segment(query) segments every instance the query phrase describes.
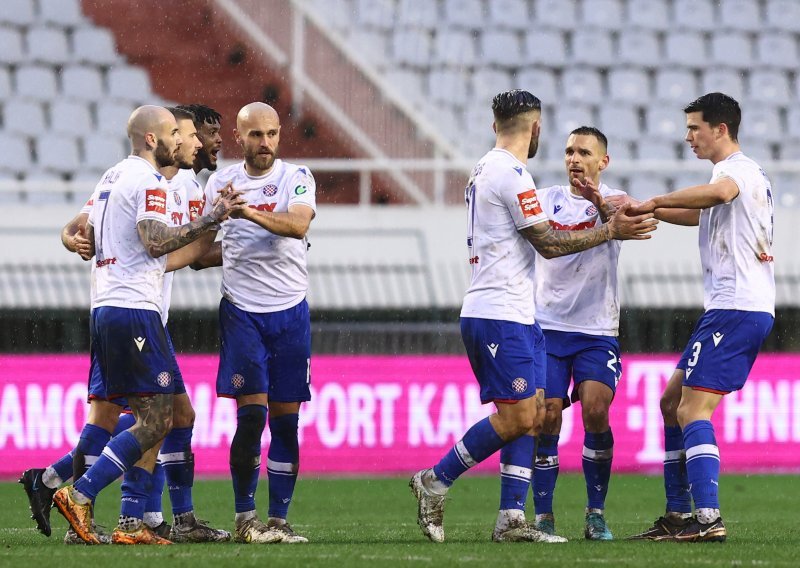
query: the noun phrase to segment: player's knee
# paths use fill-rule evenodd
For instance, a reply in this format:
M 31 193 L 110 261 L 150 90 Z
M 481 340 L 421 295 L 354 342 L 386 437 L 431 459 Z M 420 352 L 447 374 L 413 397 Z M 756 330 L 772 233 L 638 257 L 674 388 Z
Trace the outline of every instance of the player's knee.
M 190 403 L 189 405 L 184 405 L 178 406 L 176 405 L 173 411 L 173 428 L 188 428 L 194 425 L 196 414 Z
M 559 400 L 548 400 L 546 403 L 546 411 L 544 417 L 542 429 L 542 433 L 547 434 L 555 434 L 559 433 L 562 420 L 563 403 Z
M 260 405 L 248 405 L 240 408 L 237 413 L 237 429 L 231 446 L 230 465 L 234 468 L 245 468 L 252 467 L 256 457 L 260 457 L 261 451 L 261 437 L 266 424 L 267 409 Z
M 591 431 L 603 431 L 608 424 L 608 419 L 609 409 L 605 402 L 596 400 L 594 401 L 581 402 L 584 426 Z

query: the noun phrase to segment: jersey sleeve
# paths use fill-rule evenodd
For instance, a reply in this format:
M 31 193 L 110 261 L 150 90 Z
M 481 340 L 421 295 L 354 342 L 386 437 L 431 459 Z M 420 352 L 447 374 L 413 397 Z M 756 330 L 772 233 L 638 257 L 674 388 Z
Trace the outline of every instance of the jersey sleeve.
M 727 163 L 723 161 L 715 165 L 712 174 L 711 184 L 716 183 L 725 178 L 729 178 L 737 185 L 740 195 L 746 186 L 744 178 L 741 171 L 737 168 L 735 163 Z
M 165 183 L 153 183 L 150 179 L 151 176 L 147 176 L 147 179 L 142 181 L 134 195 L 136 210 L 136 222 L 138 223 L 144 220 L 153 220 L 161 222 L 165 224 L 169 224 L 169 219 L 167 215 L 167 198 L 168 188 Z
M 530 176 L 518 176 L 515 171 L 511 170 L 511 175 L 503 176 L 496 187 L 496 192 L 501 201 L 508 209 L 517 229 L 522 229 L 548 220 L 538 196 L 536 188 Z
M 80 214 L 88 213 L 88 223 L 96 227 L 95 213 L 96 209 L 93 204 L 96 203 L 99 195 L 99 190 L 95 189 L 91 196 L 84 206 L 80 209 Z
M 289 186 L 289 196 L 287 208 L 299 204 L 306 205 L 316 212 L 316 198 L 315 200 L 316 186 L 315 181 L 313 176 L 308 168 L 304 166 L 300 166 L 292 177 Z

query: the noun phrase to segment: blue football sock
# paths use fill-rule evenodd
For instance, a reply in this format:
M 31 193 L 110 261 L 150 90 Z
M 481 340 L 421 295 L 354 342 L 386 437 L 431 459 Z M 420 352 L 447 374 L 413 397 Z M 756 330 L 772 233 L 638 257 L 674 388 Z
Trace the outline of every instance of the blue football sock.
M 604 509 L 605 499 L 608 491 L 613 455 L 613 436 L 611 430 L 601 433 L 593 433 L 585 432 L 582 462 L 588 497 L 587 507 L 591 509 Z
M 130 428 L 134 425 L 136 421 L 135 417 L 132 413 L 128 412 L 124 412 L 120 414 L 117 425 L 112 434 L 112 437 L 117 435 L 124 431 L 128 430 Z
M 151 473 L 140 467 L 132 467 L 124 473 L 121 489 L 121 508 L 120 513 L 121 517 L 132 517 L 138 519 L 143 519 L 146 507 L 148 503 L 152 488 L 152 477 Z
M 271 439 L 268 455 L 267 469 L 269 485 L 269 517 L 286 518 L 294 490 L 299 468 L 298 414 L 289 414 L 269 419 Z
M 266 423 L 267 407 L 259 405 L 246 405 L 237 410 L 237 429 L 231 444 L 230 453 L 230 467 L 235 498 L 235 508 L 236 514 L 255 510 L 255 493 L 257 488 L 261 459 L 261 437 Z
M 461 440 L 434 466 L 433 471 L 437 478 L 446 486 L 450 486 L 459 476 L 472 467 L 489 457 L 506 444 L 495 431 L 488 417 L 473 425 L 465 434 Z
M 111 438 L 111 434 L 101 427 L 91 424 L 85 424 L 82 430 L 79 441 L 74 451 L 73 466 L 73 476 L 76 481 L 96 462 Z
M 664 426 L 665 449 L 664 470 L 664 482 L 666 497 L 666 508 L 667 512 L 686 513 L 691 513 L 691 496 L 689 490 L 689 481 L 686 470 L 686 457 L 684 449 L 684 436 L 680 426 Z
M 148 513 L 162 513 L 162 496 L 165 479 L 165 474 L 163 466 L 159 463 L 156 463 L 151 476 L 150 490 L 144 511 Z
M 73 450 L 63 456 L 51 466 L 63 483 L 73 477 Z
M 684 443 L 686 450 L 686 468 L 692 496 L 696 509 L 706 508 L 719 509 L 718 488 L 719 483 L 720 459 L 713 426 L 709 420 L 698 420 L 687 425 L 684 430 Z
M 165 472 L 172 508 L 173 515 L 179 515 L 193 510 L 192 490 L 194 475 L 194 456 L 191 449 L 191 443 L 193 427 L 173 428 L 166 437 L 160 451 L 159 458 Z
M 102 452 L 97 460 L 80 479 L 74 483 L 74 488 L 82 494 L 93 500 L 101 490 L 107 486 L 135 464 L 141 458 L 142 452 L 139 443 L 131 433 L 126 431 L 113 438 Z
M 539 434 L 532 487 L 534 498 L 535 511 L 537 515 L 553 513 L 553 502 L 554 492 L 559 472 L 559 466 L 558 447 L 559 435 Z
M 534 458 L 536 438 L 528 435 L 524 435 L 519 438 L 503 446 L 500 451 L 500 463 L 501 481 L 500 510 L 517 509 L 524 511 L 528 492 L 530 488 Z

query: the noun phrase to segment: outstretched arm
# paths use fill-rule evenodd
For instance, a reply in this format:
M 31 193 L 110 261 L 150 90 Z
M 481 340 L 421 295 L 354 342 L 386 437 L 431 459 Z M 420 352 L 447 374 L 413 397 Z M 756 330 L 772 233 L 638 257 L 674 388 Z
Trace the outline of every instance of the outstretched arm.
M 301 204 L 290 205 L 287 212 L 275 212 L 261 211 L 251 208 L 244 208 L 230 216 L 247 219 L 276 235 L 300 239 L 304 238 L 315 215 L 314 210 L 309 206 Z
M 657 196 L 634 207 L 633 211 L 637 213 L 654 212 L 657 218 L 676 224 L 687 225 L 695 225 L 699 224 L 700 210 L 730 202 L 738 196 L 739 190 L 737 184 L 730 178 L 724 177 L 713 183 L 685 188 L 663 195 Z
M 209 231 L 196 240 L 181 248 L 169 253 L 167 259 L 166 272 L 175 271 L 195 263 L 206 255 L 213 243 L 216 233 L 215 231 Z

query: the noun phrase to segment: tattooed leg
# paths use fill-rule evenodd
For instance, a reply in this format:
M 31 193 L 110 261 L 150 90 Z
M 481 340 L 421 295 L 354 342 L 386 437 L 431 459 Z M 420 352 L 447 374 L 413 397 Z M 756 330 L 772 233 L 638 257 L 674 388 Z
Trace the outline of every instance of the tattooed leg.
M 157 394 L 142 396 L 129 396 L 128 401 L 136 419 L 134 426 L 129 430 L 139 443 L 143 452 L 147 451 L 157 445 L 167 434 L 172 429 L 173 405 L 173 394 Z

